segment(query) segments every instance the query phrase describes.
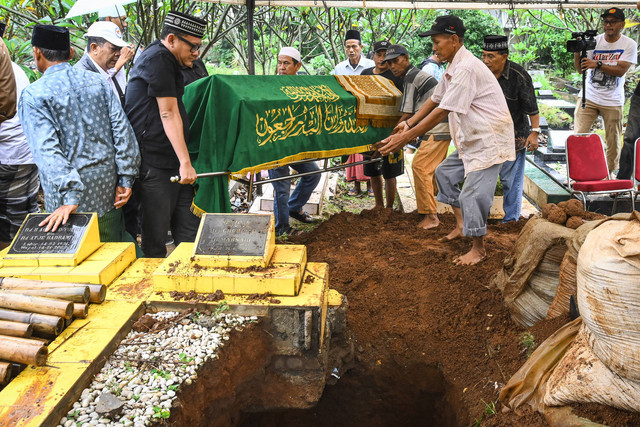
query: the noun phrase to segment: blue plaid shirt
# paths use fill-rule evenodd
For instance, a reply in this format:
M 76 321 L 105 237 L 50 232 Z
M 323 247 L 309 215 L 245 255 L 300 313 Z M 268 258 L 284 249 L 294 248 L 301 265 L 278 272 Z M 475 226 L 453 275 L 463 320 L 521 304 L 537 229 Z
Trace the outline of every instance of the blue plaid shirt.
M 24 89 L 19 104 L 19 113 L 24 131 L 38 168 L 44 192 L 46 210 L 50 212 L 63 205 L 79 205 L 78 212 L 97 212 L 100 217 L 114 208 L 116 186 L 131 187 L 140 165 L 140 155 L 135 136 L 119 101 L 105 80 L 96 73 L 71 67 L 69 63 L 60 63 L 48 68 L 40 79 Z

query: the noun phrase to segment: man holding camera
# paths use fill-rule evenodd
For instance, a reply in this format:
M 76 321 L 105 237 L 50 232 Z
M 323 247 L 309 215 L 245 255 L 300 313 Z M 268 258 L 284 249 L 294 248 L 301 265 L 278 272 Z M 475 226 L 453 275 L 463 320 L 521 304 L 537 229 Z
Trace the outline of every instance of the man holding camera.
M 637 63 L 637 44 L 632 39 L 621 34 L 625 24 L 625 16 L 623 10 L 616 8 L 611 8 L 602 13 L 604 33 L 595 37 L 596 45 L 594 50 L 587 51 L 587 57 L 582 59 L 579 52 L 574 53 L 574 61 L 577 71 L 587 73 L 584 90 L 586 94 L 586 107 L 584 108 L 578 103 L 575 113 L 575 133 L 588 133 L 593 123 L 600 114 L 604 119 L 606 137 L 606 155 L 609 172 L 618 169 L 623 113 L 625 75 L 631 65 Z

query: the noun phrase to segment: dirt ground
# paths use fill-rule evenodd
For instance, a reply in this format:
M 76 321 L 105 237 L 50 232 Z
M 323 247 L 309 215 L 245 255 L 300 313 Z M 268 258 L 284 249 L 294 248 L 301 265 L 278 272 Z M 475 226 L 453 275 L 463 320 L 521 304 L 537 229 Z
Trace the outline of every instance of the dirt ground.
M 394 425 L 463 426 L 474 425 L 497 426 L 516 425 L 547 426 L 543 416 L 527 410 L 520 416 L 502 413 L 496 398 L 501 388 L 526 359 L 527 351 L 521 343 L 523 331 L 512 321 L 499 291 L 488 287 L 491 277 L 502 265 L 526 220 L 511 224 L 491 223 L 485 240 L 489 255 L 480 265 L 457 267 L 451 261 L 471 247 L 470 240 L 442 243 L 437 240 L 453 228 L 454 218 L 450 215 L 441 216 L 442 224 L 434 231 L 417 230 L 418 216 L 385 210 L 337 214 L 314 230 L 298 238 L 293 242 L 307 244 L 309 261 L 329 263 L 331 287 L 348 296 L 348 324 L 356 338 L 356 367 L 343 374 L 335 386 L 327 386 L 319 404 L 314 409 L 247 415 L 241 425 L 287 426 L 302 425 L 324 426 L 346 425 L 379 426 Z M 610 425 L 638 425 L 638 416 L 594 405 L 581 405 L 580 414 L 586 415 L 598 413 L 599 421 L 617 420 Z M 537 345 L 569 319 L 540 322 L 530 330 Z

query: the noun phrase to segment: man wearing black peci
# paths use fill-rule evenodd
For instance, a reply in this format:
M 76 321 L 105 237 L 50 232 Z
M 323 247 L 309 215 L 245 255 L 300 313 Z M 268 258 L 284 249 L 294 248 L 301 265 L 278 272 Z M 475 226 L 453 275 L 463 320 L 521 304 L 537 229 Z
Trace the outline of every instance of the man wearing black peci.
M 189 121 L 182 99 L 184 91 L 184 78 L 181 71 L 182 67 L 190 67 L 198 57 L 206 25 L 204 20 L 178 12 L 168 12 L 160 39 L 151 43 L 140 56 L 131 72 L 126 98 L 125 111 L 135 131 L 142 155 L 142 164 L 140 170 L 140 196 L 142 223 L 142 248 L 146 257 L 166 257 L 166 233 L 171 230 L 175 244 L 195 239 L 200 219 L 191 212 L 196 172 L 192 165 L 187 147 Z M 179 182 L 171 182 L 170 178 L 175 175 L 181 176 Z

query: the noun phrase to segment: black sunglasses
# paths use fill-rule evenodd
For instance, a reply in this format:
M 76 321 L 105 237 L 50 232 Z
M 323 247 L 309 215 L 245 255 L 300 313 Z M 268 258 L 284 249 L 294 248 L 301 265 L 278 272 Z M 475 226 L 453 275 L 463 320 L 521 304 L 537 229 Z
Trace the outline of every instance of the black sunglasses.
M 202 48 L 202 44 L 195 44 L 189 41 L 177 34 L 174 34 L 178 39 L 184 42 L 190 46 L 190 52 L 193 53 L 197 52 L 198 51 Z

